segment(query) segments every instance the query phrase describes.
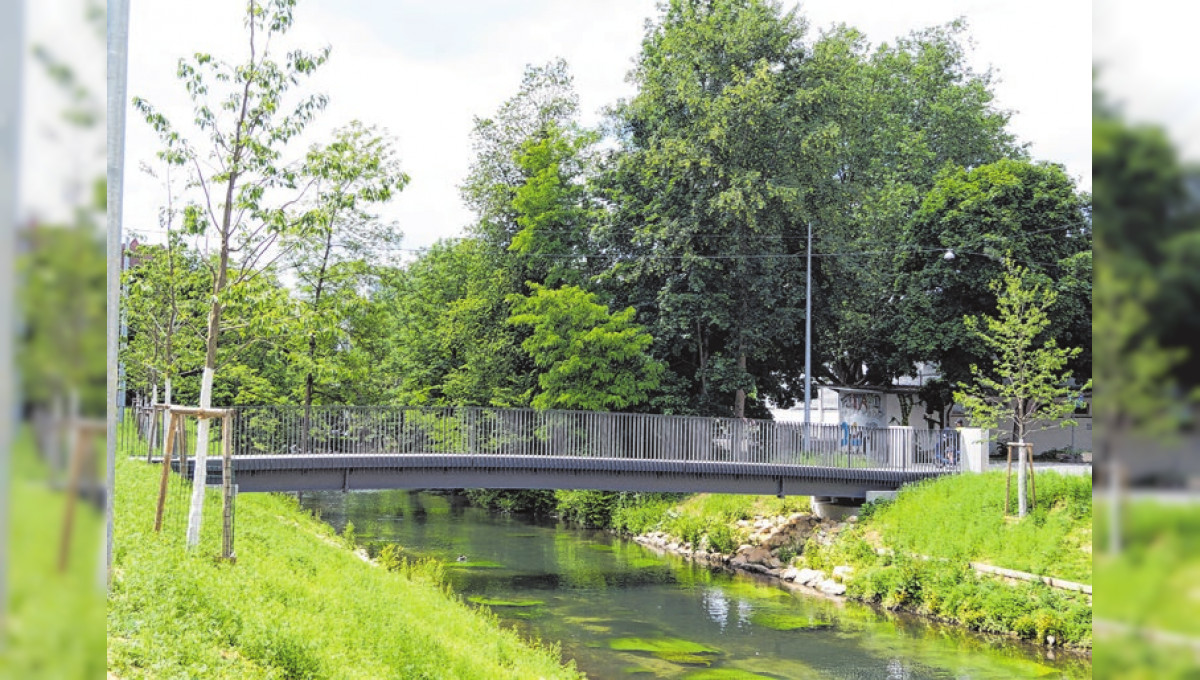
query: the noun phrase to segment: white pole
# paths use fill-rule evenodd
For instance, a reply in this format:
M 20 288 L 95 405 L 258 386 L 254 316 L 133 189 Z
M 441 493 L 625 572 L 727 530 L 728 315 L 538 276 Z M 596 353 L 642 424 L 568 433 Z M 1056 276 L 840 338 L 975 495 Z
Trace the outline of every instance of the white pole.
M 18 383 L 15 379 L 13 343 L 15 332 L 15 297 L 14 254 L 16 250 L 17 205 L 16 198 L 19 137 L 19 123 L 23 42 L 23 3 L 18 1 L 0 4 L 0 648 L 7 635 L 7 598 L 9 518 L 8 498 L 11 443 L 14 439 L 15 393 Z
M 807 431 L 810 427 L 811 405 L 811 348 L 812 340 L 811 333 L 812 327 L 811 323 L 812 317 L 812 233 L 811 222 L 807 222 L 807 231 L 806 274 L 806 287 L 805 292 L 806 300 L 805 339 L 804 397 L 805 407 L 804 419 Z
M 106 513 L 107 523 L 105 553 L 107 581 L 111 587 L 112 565 L 113 517 L 118 383 L 117 367 L 119 350 L 118 338 L 120 319 L 120 306 L 119 302 L 122 253 L 123 170 L 124 164 L 127 54 L 128 50 L 128 0 L 109 0 L 107 20 L 107 217 L 107 374 L 106 454 Z

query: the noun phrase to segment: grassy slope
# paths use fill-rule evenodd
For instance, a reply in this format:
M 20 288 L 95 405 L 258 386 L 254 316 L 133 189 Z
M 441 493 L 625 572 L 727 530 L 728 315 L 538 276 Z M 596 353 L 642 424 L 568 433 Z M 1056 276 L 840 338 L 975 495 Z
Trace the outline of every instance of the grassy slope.
M 804 558 L 810 566 L 825 569 L 841 564 L 856 568 L 848 590 L 851 596 L 956 622 L 976 631 L 1013 634 L 1042 643 L 1051 635 L 1057 643 L 1091 647 L 1091 609 L 1084 595 L 1054 590 L 1042 584 L 1022 583 L 1010 586 L 992 578 L 979 578 L 967 568 L 967 561 L 980 561 L 1007 568 L 1091 583 L 1091 479 L 1046 473 L 1037 475 L 1039 507 L 1027 517 L 1016 522 L 1003 519 L 1004 477 L 996 474 L 948 476 L 904 488 L 897 500 L 863 512 L 863 519 L 829 548 L 807 547 Z M 880 556 L 874 550 L 881 546 L 893 549 L 896 554 Z M 944 558 L 926 560 L 914 556 Z
M 0 656 L 0 678 L 97 678 L 103 673 L 104 641 L 99 631 L 104 608 L 102 581 L 97 571 L 101 545 L 102 515 L 88 504 L 77 504 L 68 571 L 61 573 L 56 569 L 65 505 L 65 495 L 51 490 L 45 482 L 46 474 L 36 459 L 29 431 L 23 431 L 12 451 L 12 480 L 10 504 L 8 591 L 9 618 Z
M 810 543 L 801 562 L 827 571 L 838 565 L 853 565 L 858 572 L 849 587 L 852 596 L 957 622 L 971 629 L 1016 635 L 1041 641 L 1052 634 L 1058 643 L 1091 646 L 1091 612 L 1085 597 L 1056 591 L 1040 584 L 1007 585 L 994 579 L 977 579 L 965 565 L 970 560 L 1082 582 L 1091 583 L 1091 478 L 1044 473 L 1037 476 L 1038 508 L 1021 522 L 1003 519 L 1004 481 L 1003 474 L 957 475 L 905 487 L 896 502 L 873 506 L 853 529 L 844 532 L 835 544 L 826 548 Z M 807 510 L 807 499 L 698 494 L 683 501 L 659 499 L 613 512 L 613 528 L 634 533 L 662 530 L 696 544 L 704 534 L 727 550 L 737 546 L 742 536 L 730 525 L 738 519 Z M 877 556 L 877 547 L 891 548 L 896 556 Z M 946 559 L 913 559 L 914 555 Z
M 560 665 L 556 651 L 532 646 L 510 631 L 501 629 L 495 619 L 460 602 L 420 568 L 394 573 L 366 564 L 342 547 L 326 526 L 299 511 L 289 498 L 263 494 L 241 494 L 237 509 L 237 565 L 218 564 L 210 556 L 217 552 L 216 533 L 209 532 L 194 556 L 186 555 L 181 536 L 151 532 L 159 468 L 123 459 L 118 466 L 115 554 L 117 573 L 109 605 L 110 668 L 122 677 L 307 678 L 573 678 L 579 674 Z M 212 523 L 219 515 L 219 499 L 210 493 L 204 516 Z
M 963 559 L 1085 583 L 1091 583 L 1092 563 L 1091 543 L 1092 493 L 1090 477 L 1040 473 L 1036 480 L 1039 505 L 1027 518 L 1018 522 L 1006 521 L 1003 516 L 1005 482 L 1003 472 L 981 475 L 962 475 L 937 479 L 904 488 L 895 503 L 883 505 L 869 520 L 869 531 L 878 536 L 880 546 L 913 554 Z M 1011 508 L 1015 515 L 1015 498 Z

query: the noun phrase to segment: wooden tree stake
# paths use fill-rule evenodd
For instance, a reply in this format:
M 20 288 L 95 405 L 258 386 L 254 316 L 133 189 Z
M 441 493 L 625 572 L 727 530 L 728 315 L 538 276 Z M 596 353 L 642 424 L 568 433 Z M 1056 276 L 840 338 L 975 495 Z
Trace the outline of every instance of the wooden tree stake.
M 171 412 L 166 434 L 166 442 L 162 464 L 163 466 L 158 497 L 154 529 L 156 533 L 161 531 L 163 513 L 167 492 L 171 459 L 173 454 L 179 416 Z

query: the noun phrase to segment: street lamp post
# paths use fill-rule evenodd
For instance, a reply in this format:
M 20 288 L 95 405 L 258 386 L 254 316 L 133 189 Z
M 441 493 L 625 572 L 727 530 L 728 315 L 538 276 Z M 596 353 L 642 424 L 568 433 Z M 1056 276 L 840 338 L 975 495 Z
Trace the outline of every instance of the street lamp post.
M 807 221 L 806 276 L 806 289 L 805 336 L 804 399 L 805 403 L 804 412 L 805 431 L 811 431 L 811 349 L 812 285 L 812 232 L 811 221 Z

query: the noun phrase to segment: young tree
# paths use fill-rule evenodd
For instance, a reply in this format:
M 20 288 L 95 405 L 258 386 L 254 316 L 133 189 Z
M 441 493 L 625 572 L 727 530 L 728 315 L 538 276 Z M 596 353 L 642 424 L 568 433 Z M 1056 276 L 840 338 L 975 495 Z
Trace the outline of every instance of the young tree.
M 193 367 L 202 363 L 206 292 L 211 290 L 211 281 L 197 253 L 187 247 L 177 232 L 169 231 L 167 243 L 160 245 L 140 245 L 129 253 L 130 267 L 123 274 L 124 307 L 128 321 L 128 337 L 121 355 L 127 372 L 127 384 L 149 391 L 161 384 L 164 388 L 163 403 L 172 403 L 174 380 L 181 367 Z
M 324 95 L 304 95 L 291 108 L 286 95 L 327 60 L 329 47 L 313 54 L 299 49 L 289 52 L 282 64 L 274 59 L 270 46 L 292 28 L 295 0 L 249 0 L 246 13 L 248 55 L 241 63 L 229 63 L 202 52 L 179 62 L 178 74 L 191 100 L 201 141 L 194 142 L 145 99 L 134 98 L 134 105 L 158 134 L 164 146 L 163 159 L 190 170 L 189 180 L 199 193 L 183 209 L 183 228 L 187 233 L 212 237 L 216 253 L 213 263 L 213 287 L 206 334 L 206 353 L 199 399 L 201 408 L 211 407 L 223 306 L 282 253 L 277 246 L 280 237 L 306 225 L 307 220 L 293 220 L 288 211 L 304 192 L 297 186 L 298 172 L 282 161 L 283 150 L 328 102 Z M 203 473 L 195 476 L 186 539 L 190 548 L 198 543 L 205 482 Z M 197 470 L 204 470 L 209 434 L 208 420 L 201 419 L 197 431 Z
M 1044 429 L 1050 423 L 1075 424 L 1065 418 L 1073 413 L 1080 395 L 1091 388 L 1091 380 L 1081 387 L 1071 386 L 1071 371 L 1065 369 L 1069 360 L 1080 353 L 1080 348 L 1060 348 L 1052 336 L 1037 344 L 1050 324 L 1049 310 L 1057 300 L 1057 293 L 1048 287 L 1045 279 L 1031 275 L 1028 269 L 1007 259 L 1005 273 L 989 285 L 996 296 L 997 316 L 968 316 L 963 319 L 966 329 L 984 343 L 993 358 L 990 370 L 982 370 L 976 365 L 970 366 L 974 380 L 960 384 L 954 396 L 975 424 L 993 430 L 1002 419 L 1011 419 L 1015 427 L 1020 453 L 1018 472 L 1018 505 L 1020 517 L 1026 515 L 1025 474 L 1026 453 L 1024 445 L 1026 434 L 1034 429 Z

